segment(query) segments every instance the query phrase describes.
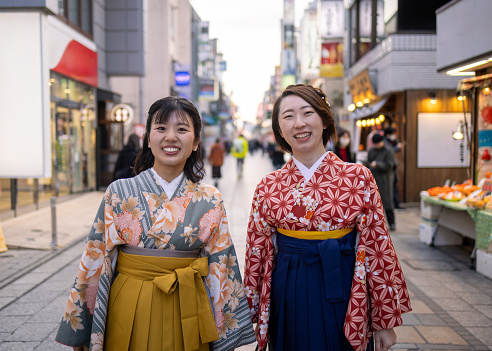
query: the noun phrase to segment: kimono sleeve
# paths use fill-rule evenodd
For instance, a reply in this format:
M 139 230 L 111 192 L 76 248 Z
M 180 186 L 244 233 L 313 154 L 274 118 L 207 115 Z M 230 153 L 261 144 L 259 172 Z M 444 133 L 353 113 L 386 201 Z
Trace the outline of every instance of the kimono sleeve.
M 255 341 L 255 336 L 249 313 L 249 307 L 245 295 L 236 253 L 229 229 L 228 219 L 221 199 L 217 204 L 215 209 L 218 215 L 215 225 L 211 226 L 210 238 L 202 252 L 208 255 L 209 267 L 209 273 L 205 279 L 214 313 L 217 329 L 220 339 L 211 343 L 211 350 L 229 350 Z
M 359 221 L 358 228 L 360 239 L 357 251 L 357 256 L 355 277 L 367 281 L 370 309 L 371 331 L 393 328 L 402 324 L 401 314 L 411 311 L 409 296 L 402 270 L 399 262 L 388 231 L 383 208 L 379 192 L 372 174 L 367 170 L 365 177 L 364 202 L 365 200 L 364 212 Z
M 265 194 L 263 180 L 257 187 L 253 199 L 251 211 L 249 219 L 247 234 L 245 266 L 245 283 L 246 295 L 251 310 L 251 314 L 253 323 L 258 323 L 259 337 L 259 345 L 262 349 L 266 344 L 269 319 L 270 309 L 270 295 L 274 256 L 274 245 L 272 235 L 274 228 L 268 224 L 267 208 L 264 202 Z
M 110 197 L 108 189 L 100 205 L 86 242 L 74 283 L 69 296 L 65 311 L 56 336 L 56 341 L 69 346 L 89 346 L 91 335 L 91 329 L 94 316 L 94 311 L 96 307 L 96 297 L 101 277 L 107 272 L 111 272 L 111 263 L 109 258 L 108 251 L 118 243 L 117 233 L 115 228 L 112 207 L 107 203 Z

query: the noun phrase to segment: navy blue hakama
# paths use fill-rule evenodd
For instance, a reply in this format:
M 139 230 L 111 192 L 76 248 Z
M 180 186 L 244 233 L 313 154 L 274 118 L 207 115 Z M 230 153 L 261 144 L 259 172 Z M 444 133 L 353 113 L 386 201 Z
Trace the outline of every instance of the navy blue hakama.
M 270 323 L 269 325 L 270 349 L 274 351 L 303 350 L 319 351 L 323 350 L 340 351 L 353 349 L 344 334 L 343 329 L 345 317 L 349 302 L 356 256 L 355 249 L 356 229 L 338 239 L 314 240 L 300 239 L 280 234 L 277 230 L 277 242 L 278 252 L 276 258 L 276 266 L 272 277 Z

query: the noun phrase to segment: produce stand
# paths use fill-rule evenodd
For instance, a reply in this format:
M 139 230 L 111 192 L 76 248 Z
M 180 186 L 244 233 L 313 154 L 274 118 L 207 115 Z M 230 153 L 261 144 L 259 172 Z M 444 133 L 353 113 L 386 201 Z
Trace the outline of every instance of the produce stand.
M 443 200 L 437 197 L 421 195 L 421 207 L 422 221 L 420 227 L 420 240 L 428 245 L 437 246 L 452 246 L 461 245 L 464 237 L 475 240 L 475 247 L 471 255 L 471 259 L 476 261 L 476 268 L 478 272 L 492 279 L 492 212 L 487 210 L 474 209 L 458 202 Z

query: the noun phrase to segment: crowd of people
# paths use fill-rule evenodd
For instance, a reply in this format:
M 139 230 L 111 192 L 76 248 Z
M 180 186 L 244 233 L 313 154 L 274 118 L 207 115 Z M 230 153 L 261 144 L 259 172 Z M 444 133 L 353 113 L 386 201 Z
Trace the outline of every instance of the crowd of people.
M 224 147 L 217 138 L 208 155 L 215 186 L 203 183 L 205 168 L 202 150 L 200 116 L 193 104 L 184 98 L 168 97 L 157 100 L 149 109 L 143 141 L 131 169 L 133 176 L 117 179 L 107 188 L 86 242 L 81 261 L 56 338 L 58 342 L 78 350 L 231 350 L 256 341 L 258 350 L 367 350 L 386 351 L 397 342 L 393 328 L 402 324 L 402 314 L 411 310 L 409 295 L 401 268 L 388 231 L 386 197 L 378 188 L 378 172 L 393 168 L 395 163 L 383 161 L 382 152 L 393 153 L 379 134 L 373 136 L 374 150 L 369 150 L 368 167 L 354 162 L 349 133 L 337 133 L 335 121 L 325 94 L 319 89 L 305 84 L 289 85 L 273 105 L 272 128 L 278 150 L 268 151 L 275 168 L 258 183 L 252 201 L 246 236 L 245 272 L 240 271 L 222 196 L 217 187 L 224 158 Z M 250 146 L 242 134 L 231 144 L 231 153 L 236 158 L 238 177 L 242 177 L 243 165 Z M 336 141 L 335 152 L 326 151 L 327 143 Z M 290 159 L 285 163 L 284 154 L 291 154 Z

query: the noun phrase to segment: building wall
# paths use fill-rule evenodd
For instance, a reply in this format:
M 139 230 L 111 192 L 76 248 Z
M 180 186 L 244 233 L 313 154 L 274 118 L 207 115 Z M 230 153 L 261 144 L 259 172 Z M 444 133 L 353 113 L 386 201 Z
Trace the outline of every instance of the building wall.
M 439 9 L 436 13 L 437 15 L 437 32 L 438 36 L 437 49 L 437 70 L 444 70 L 451 66 L 466 62 L 474 58 L 478 58 L 484 55 L 488 55 L 492 56 L 492 36 L 485 34 L 490 32 L 490 16 L 492 13 L 492 1 L 488 0 L 463 0 L 459 1 L 453 1 Z
M 135 113 L 135 122 L 145 123 L 147 111 L 153 102 L 171 94 L 171 89 L 174 83 L 173 60 L 183 64 L 192 64 L 192 8 L 187 0 L 148 0 L 143 9 L 143 37 L 145 50 L 144 63 L 145 70 L 142 78 L 135 76 L 110 76 L 110 84 L 114 90 L 122 94 L 122 102 L 133 105 Z M 130 133 L 131 125 L 126 134 Z M 171 26 L 174 22 L 174 32 Z
M 93 40 L 96 45 L 98 54 L 98 78 L 99 88 L 112 91 L 107 75 L 107 54 L 106 49 L 107 45 L 106 34 L 106 15 L 105 0 L 95 0 L 92 2 L 93 24 Z

